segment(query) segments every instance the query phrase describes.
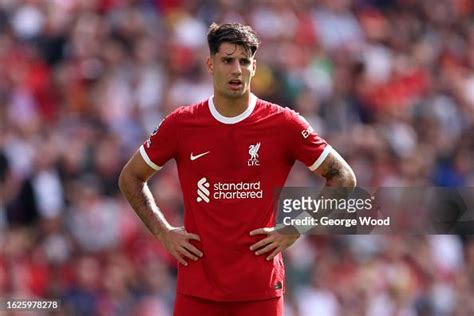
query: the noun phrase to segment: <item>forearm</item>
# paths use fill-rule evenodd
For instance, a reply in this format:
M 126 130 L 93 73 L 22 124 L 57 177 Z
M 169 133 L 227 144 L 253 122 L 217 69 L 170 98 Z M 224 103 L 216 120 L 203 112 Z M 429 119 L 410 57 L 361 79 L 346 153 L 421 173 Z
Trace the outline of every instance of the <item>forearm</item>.
M 154 236 L 160 237 L 164 231 L 170 230 L 171 226 L 166 219 L 158 207 L 148 186 L 147 182 L 141 181 L 132 177 L 122 175 L 119 180 L 119 186 L 122 193 L 142 221 Z
M 347 164 L 343 164 L 339 161 L 333 160 L 329 165 L 326 172 L 324 174 L 326 181 L 326 186 L 333 188 L 349 188 L 351 189 L 355 187 L 356 183 L 356 179 L 354 174 L 351 168 Z
M 343 169 L 326 178 L 326 183 L 325 187 L 322 192 L 325 197 L 330 198 L 345 198 L 349 197 L 353 190 L 356 184 L 355 176 L 353 175 L 352 170 Z
M 351 193 L 356 184 L 356 178 L 352 169 L 342 157 L 334 150 L 327 158 L 317 171 L 317 174 L 325 178 L 326 182 L 325 187 L 321 193 L 326 197 L 339 198 L 347 198 Z
M 348 199 L 351 195 L 355 186 L 355 178 L 350 175 L 341 175 L 331 180 L 327 181 L 326 185 L 320 193 L 320 196 L 327 200 L 332 199 L 337 199 L 339 200 L 344 199 Z

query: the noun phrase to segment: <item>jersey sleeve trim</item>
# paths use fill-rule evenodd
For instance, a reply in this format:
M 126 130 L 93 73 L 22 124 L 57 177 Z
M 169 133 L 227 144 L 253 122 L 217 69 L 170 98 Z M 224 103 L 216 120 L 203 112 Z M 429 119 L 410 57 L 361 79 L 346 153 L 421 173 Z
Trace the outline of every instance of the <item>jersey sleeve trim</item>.
M 329 145 L 327 145 L 321 154 L 317 159 L 312 165 L 308 167 L 311 171 L 315 171 L 322 163 L 326 158 L 332 150 L 332 147 Z
M 161 169 L 161 167 L 157 165 L 152 161 L 151 160 L 147 154 L 143 145 L 142 144 L 139 150 L 141 155 L 144 160 L 148 165 L 149 166 L 155 170 L 157 170 L 157 171 Z

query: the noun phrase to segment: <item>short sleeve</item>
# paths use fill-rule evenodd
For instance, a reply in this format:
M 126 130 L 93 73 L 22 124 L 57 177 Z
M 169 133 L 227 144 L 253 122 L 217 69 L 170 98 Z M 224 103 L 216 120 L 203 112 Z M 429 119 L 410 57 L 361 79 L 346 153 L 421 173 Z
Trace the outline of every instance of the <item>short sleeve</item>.
M 304 117 L 303 117 L 296 112 L 288 109 L 287 116 L 289 126 L 290 148 L 292 158 L 302 162 L 312 171 L 316 170 L 326 158 L 332 149 L 332 147 L 322 138 L 318 135 Z
M 151 168 L 158 170 L 169 160 L 175 158 L 177 150 L 177 134 L 178 130 L 177 121 L 177 113 L 175 111 L 162 120 L 155 130 L 150 134 L 149 138 L 144 141 L 139 150 L 142 157 Z

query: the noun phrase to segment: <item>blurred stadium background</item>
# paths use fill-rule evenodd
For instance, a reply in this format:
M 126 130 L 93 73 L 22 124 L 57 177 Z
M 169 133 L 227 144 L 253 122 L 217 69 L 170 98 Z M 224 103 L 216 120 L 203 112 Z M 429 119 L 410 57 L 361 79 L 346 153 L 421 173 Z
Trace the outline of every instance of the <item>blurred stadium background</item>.
M 253 26 L 263 42 L 257 56 L 259 68 L 252 88 L 258 96 L 298 110 L 351 163 L 361 186 L 472 186 L 474 182 L 474 2 L 470 0 L 288 0 L 245 1 L 241 0 L 0 0 L 0 298 L 61 298 L 63 315 L 171 315 L 174 297 L 175 263 L 152 238 L 117 190 L 117 176 L 126 160 L 163 117 L 178 106 L 208 98 L 213 88 L 204 66 L 208 54 L 205 37 L 210 22 L 244 22 Z M 313 236 L 302 238 L 286 253 L 287 277 L 286 315 L 413 316 L 474 315 L 474 240 L 468 236 L 446 235 L 416 236 L 378 236 Z M 169 163 L 152 182 L 152 189 L 168 219 L 177 226 L 182 221 L 182 201 L 174 163 Z M 315 186 L 315 178 L 298 163 L 286 185 Z

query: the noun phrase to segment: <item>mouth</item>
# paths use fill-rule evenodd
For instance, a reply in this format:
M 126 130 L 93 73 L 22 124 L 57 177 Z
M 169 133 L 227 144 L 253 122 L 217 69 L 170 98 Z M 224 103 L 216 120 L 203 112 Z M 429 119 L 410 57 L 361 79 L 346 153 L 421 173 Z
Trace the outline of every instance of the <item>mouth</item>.
M 241 89 L 241 88 L 243 85 L 242 81 L 238 79 L 233 79 L 228 82 L 229 87 L 233 90 L 237 90 Z

